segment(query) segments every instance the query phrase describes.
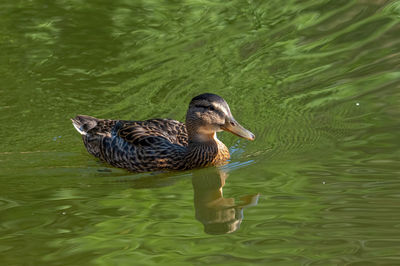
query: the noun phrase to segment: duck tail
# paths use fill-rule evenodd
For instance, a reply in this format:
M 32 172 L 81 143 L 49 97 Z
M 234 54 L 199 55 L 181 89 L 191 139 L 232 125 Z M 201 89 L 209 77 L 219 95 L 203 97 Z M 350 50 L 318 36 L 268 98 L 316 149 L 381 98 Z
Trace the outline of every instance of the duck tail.
M 81 135 L 87 135 L 89 131 L 97 126 L 99 119 L 89 116 L 83 115 L 79 115 L 74 118 L 71 119 L 74 127 Z

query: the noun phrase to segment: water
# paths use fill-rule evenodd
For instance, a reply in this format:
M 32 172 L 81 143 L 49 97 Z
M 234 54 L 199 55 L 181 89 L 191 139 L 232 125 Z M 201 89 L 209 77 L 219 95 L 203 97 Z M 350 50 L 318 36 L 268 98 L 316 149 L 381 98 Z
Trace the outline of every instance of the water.
M 8 1 L 0 2 L 0 118 L 2 126 L 0 133 L 0 260 L 2 265 L 115 265 L 186 264 L 355 265 L 400 265 L 400 140 L 400 1 L 125 1 L 84 1 L 62 0 Z M 141 119 L 165 117 L 183 120 L 190 98 L 204 92 L 213 92 L 226 98 L 237 121 L 256 134 L 256 141 L 250 142 L 222 132 L 219 137 L 231 150 L 233 160 L 221 169 L 210 168 L 177 173 L 151 174 L 132 174 L 99 162 L 87 153 L 69 119 L 80 113 L 102 118 Z

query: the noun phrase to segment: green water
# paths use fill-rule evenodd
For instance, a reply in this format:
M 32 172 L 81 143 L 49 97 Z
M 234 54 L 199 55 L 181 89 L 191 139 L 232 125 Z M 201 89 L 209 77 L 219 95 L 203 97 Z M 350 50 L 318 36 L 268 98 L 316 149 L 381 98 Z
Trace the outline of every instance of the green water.
M 3 0 L 0 4 L 0 185 L 0 265 L 7 265 L 196 265 L 209 264 L 244 265 L 248 264 L 283 265 L 400 265 L 400 2 L 371 0 L 321 1 L 155 1 Z M 232 156 L 230 163 L 221 169 L 212 168 L 175 173 L 153 174 L 134 174 L 102 164 L 87 153 L 69 118 L 81 113 L 98 117 L 138 120 L 161 117 L 183 120 L 190 98 L 204 92 L 218 93 L 227 100 L 236 119 L 256 135 L 256 141 L 250 142 L 224 132 L 218 136 L 230 149 Z

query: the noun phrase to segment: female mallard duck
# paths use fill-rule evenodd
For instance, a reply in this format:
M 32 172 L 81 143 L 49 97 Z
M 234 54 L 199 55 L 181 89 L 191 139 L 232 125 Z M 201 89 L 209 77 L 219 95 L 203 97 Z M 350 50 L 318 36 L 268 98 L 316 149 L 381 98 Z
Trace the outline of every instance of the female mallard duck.
M 154 119 L 143 121 L 106 120 L 80 115 L 72 119 L 73 125 L 82 136 L 83 141 L 88 152 L 114 166 L 136 172 L 142 172 L 162 170 L 183 170 L 221 164 L 231 157 L 226 146 L 216 138 L 216 133 L 223 130 L 228 131 L 240 137 L 250 140 L 254 140 L 254 134 L 244 128 L 233 118 L 229 106 L 223 98 L 214 94 L 206 93 L 193 98 L 190 102 L 185 124 L 175 120 L 167 119 Z

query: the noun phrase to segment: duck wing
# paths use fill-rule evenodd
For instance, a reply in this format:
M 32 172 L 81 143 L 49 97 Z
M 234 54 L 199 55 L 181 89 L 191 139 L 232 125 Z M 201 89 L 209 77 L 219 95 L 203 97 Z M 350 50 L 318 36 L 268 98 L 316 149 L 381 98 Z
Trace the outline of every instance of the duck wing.
M 111 132 L 111 136 L 104 139 L 102 143 L 102 158 L 112 165 L 137 172 L 141 172 L 161 170 L 175 170 L 183 168 L 183 160 L 188 144 L 188 139 L 185 125 L 175 120 L 163 119 L 154 119 L 143 121 L 117 121 Z
M 168 119 L 150 119 L 152 120 L 140 121 L 118 121 L 113 128 L 112 135 L 116 135 L 121 138 L 125 141 L 133 145 L 148 146 L 153 146 L 165 141 L 182 146 L 188 146 L 188 137 L 185 125 L 179 121 Z
M 81 133 L 84 144 L 89 153 L 117 167 L 125 168 L 132 171 L 138 172 L 168 169 L 178 169 L 182 167 L 182 157 L 185 153 L 188 142 L 186 127 L 183 123 L 169 119 L 155 119 L 143 121 L 107 120 L 99 119 L 88 116 L 78 116 L 72 120 L 74 127 Z

